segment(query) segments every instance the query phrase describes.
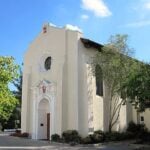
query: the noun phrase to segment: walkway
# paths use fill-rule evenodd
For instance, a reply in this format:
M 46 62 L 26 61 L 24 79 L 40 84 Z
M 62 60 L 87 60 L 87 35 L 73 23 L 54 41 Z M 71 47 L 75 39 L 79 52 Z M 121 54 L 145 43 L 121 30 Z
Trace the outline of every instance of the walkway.
M 103 145 L 102 144 L 93 146 L 83 146 L 79 145 L 75 146 L 70 146 L 66 144 L 59 144 L 51 143 L 48 141 L 40 141 L 28 139 L 15 137 L 7 136 L 0 136 L 0 150 L 34 150 L 134 150 L 137 146 L 126 143 L 128 142 L 120 143 L 111 143 Z M 149 150 L 150 148 L 150 147 L 147 149 L 145 150 Z

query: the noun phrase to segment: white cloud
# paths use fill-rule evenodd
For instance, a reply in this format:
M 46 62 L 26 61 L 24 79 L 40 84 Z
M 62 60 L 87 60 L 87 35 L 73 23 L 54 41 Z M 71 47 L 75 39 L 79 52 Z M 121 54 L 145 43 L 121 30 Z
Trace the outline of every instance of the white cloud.
M 145 7 L 143 8 L 150 10 L 150 0 L 148 1 L 146 1 L 143 6 Z
M 53 27 L 57 27 L 55 24 L 51 23 L 48 24 Z
M 149 11 L 150 9 L 150 0 L 141 0 L 137 2 L 136 2 L 135 6 L 133 8 L 138 11 L 140 12 L 142 12 L 138 10 L 147 11 Z
M 150 24 L 150 20 L 143 20 L 139 21 L 126 24 L 126 27 L 138 27 L 136 28 L 140 27 L 149 26 Z
M 150 16 L 149 18 L 150 14 L 150 0 L 138 0 L 140 1 L 135 1 L 133 8 L 133 10 L 137 13 L 133 13 L 135 14 L 135 17 L 137 21 L 134 21 L 124 25 L 124 27 L 128 27 L 137 28 L 143 27 L 150 26 Z
M 134 2 L 132 7 L 135 12 L 134 15 L 140 20 L 150 20 L 150 0 L 138 0 L 140 1 L 136 1 Z
M 104 0 L 82 0 L 82 8 L 86 10 L 88 10 L 94 13 L 96 15 L 94 16 L 101 17 L 106 17 L 111 15 L 112 13 L 111 12 L 103 1 Z
M 80 16 L 82 17 L 81 18 L 85 20 L 89 19 L 89 16 L 85 14 L 84 14 Z
M 76 31 L 82 32 L 82 31 L 79 27 L 71 25 L 72 24 L 66 24 L 65 29 Z

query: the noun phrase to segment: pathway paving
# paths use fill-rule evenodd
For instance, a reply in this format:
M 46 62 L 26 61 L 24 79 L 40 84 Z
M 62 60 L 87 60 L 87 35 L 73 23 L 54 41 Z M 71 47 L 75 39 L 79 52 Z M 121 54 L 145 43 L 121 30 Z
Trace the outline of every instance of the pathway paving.
M 28 150 L 26 149 L 31 150 L 133 150 L 137 147 L 140 147 L 130 144 L 127 142 L 113 143 L 101 144 L 93 146 L 94 145 L 88 145 L 84 146 L 80 145 L 75 146 L 71 146 L 67 144 L 60 144 L 52 143 L 48 141 L 37 140 L 33 140 L 24 138 L 22 138 L 7 136 L 6 135 L 4 136 L 0 135 L 0 150 Z M 150 150 L 150 147 L 147 149 L 145 150 Z

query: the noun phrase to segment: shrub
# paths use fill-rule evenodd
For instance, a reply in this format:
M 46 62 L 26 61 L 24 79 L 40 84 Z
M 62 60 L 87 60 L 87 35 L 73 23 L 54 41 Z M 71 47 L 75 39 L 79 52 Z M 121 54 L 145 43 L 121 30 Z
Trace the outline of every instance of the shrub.
M 147 128 L 142 128 L 139 132 L 136 137 L 137 139 L 141 139 L 143 141 L 149 141 L 150 137 L 150 133 L 148 132 Z
M 92 144 L 97 143 L 104 142 L 105 138 L 105 135 L 103 131 L 100 130 L 96 131 L 92 134 L 87 136 L 88 137 L 82 138 L 82 143 L 85 144 Z
M 126 131 L 126 132 L 123 133 L 123 140 L 127 140 L 135 138 L 134 137 L 134 133 Z
M 140 140 L 142 144 L 143 141 L 149 141 L 150 139 L 150 132 L 149 134 L 148 130 L 144 124 L 136 124 L 132 122 L 130 122 L 128 126 L 127 131 L 133 134 L 133 137 L 137 139 L 139 142 Z
M 131 139 L 133 138 L 133 133 L 129 132 L 122 132 L 122 133 L 114 131 L 115 132 L 109 132 L 105 133 L 105 140 L 108 141 L 121 141 Z
M 97 131 L 95 131 L 93 135 L 90 137 L 92 138 L 94 143 L 103 142 L 104 142 L 105 138 L 105 135 L 103 131 L 99 130 Z
M 82 138 L 82 144 L 91 144 L 104 142 L 107 141 L 105 142 L 110 141 L 121 141 L 126 140 L 133 139 L 135 135 L 134 134 L 134 133 L 128 131 L 126 132 L 121 133 L 117 132 L 113 131 L 115 132 L 108 132 L 104 133 L 103 131 L 96 131 L 92 134 L 87 136 L 88 137 Z M 147 141 L 150 139 L 150 133 L 149 136 L 145 136 Z M 142 132 L 142 133 L 146 135 L 145 132 Z
M 25 132 L 23 133 L 19 132 L 15 132 L 15 133 L 10 134 L 10 136 L 23 137 L 29 137 L 29 133 Z
M 130 122 L 128 125 L 127 130 L 129 132 L 137 132 L 137 126 L 134 122 Z
M 104 134 L 104 132 L 100 130 L 96 130 L 98 131 L 94 131 L 94 134 Z
M 81 138 L 77 131 L 75 130 L 66 130 L 68 131 L 64 131 L 62 134 L 62 137 L 65 142 L 69 143 L 73 142 L 80 143 L 81 139 Z
M 81 143 L 84 144 L 92 144 L 93 142 L 92 138 L 90 137 L 93 135 L 89 135 L 87 136 L 83 138 L 82 137 Z
M 117 132 L 113 131 L 115 132 L 109 132 L 105 133 L 106 142 L 107 141 L 120 141 L 122 138 L 122 133 Z
M 51 140 L 55 142 L 59 142 L 60 140 L 60 135 L 56 134 L 52 134 L 54 135 L 51 135 Z
M 134 122 L 130 122 L 128 126 L 127 131 L 133 133 L 138 134 L 140 131 L 147 130 L 144 124 L 135 124 Z

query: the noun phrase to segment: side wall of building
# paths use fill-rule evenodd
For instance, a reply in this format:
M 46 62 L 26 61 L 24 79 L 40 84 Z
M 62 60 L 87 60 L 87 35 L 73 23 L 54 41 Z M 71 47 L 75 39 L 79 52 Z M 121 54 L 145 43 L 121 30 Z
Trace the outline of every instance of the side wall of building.
M 134 107 L 133 105 L 132 107 L 132 121 L 137 124 L 145 124 L 145 125 L 148 129 L 150 132 L 150 118 L 149 120 L 150 116 L 150 109 L 147 108 L 147 110 L 146 108 L 144 112 L 137 112 L 137 111 Z
M 79 44 L 79 53 L 78 57 L 79 75 L 79 84 L 78 88 L 79 94 L 79 122 L 80 120 L 79 127 L 79 132 L 83 133 L 82 134 L 82 135 L 86 135 L 91 132 L 98 130 L 103 130 L 103 97 L 96 95 L 96 81 L 95 77 L 92 72 L 92 67 L 91 62 L 92 64 L 92 59 L 96 53 L 96 50 L 93 48 L 85 48 L 83 44 L 80 39 Z

